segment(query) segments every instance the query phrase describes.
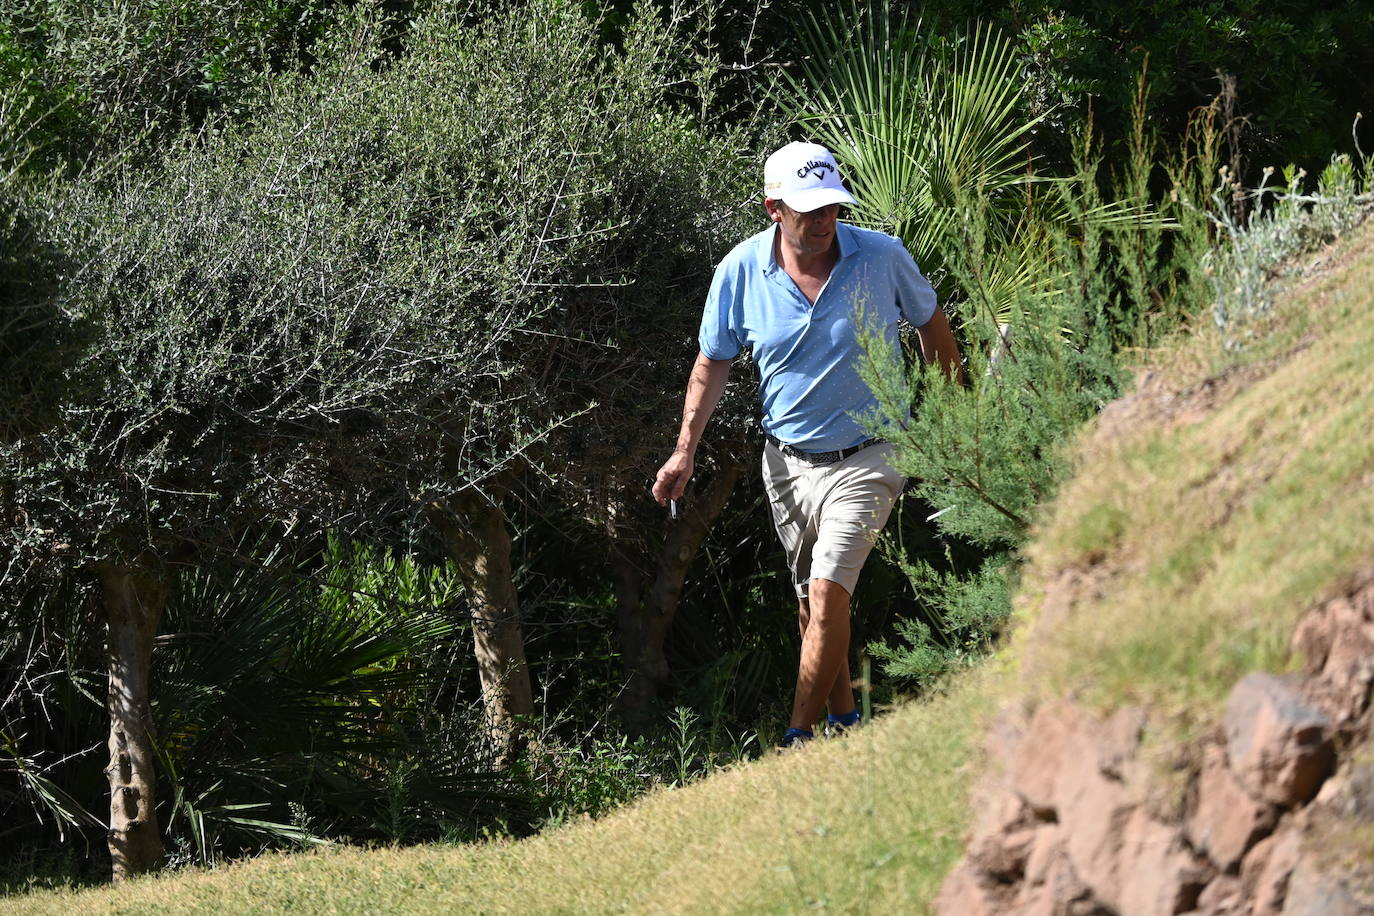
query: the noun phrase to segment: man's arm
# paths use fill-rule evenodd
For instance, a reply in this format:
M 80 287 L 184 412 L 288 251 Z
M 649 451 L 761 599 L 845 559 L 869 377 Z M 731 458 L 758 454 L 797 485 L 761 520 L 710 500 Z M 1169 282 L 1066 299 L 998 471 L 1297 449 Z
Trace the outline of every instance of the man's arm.
M 940 366 L 946 377 L 963 385 L 967 383 L 960 360 L 957 344 L 946 316 L 941 309 L 936 308 L 930 320 L 924 325 L 917 328 L 922 354 L 927 364 Z
M 679 437 L 673 453 L 658 472 L 651 492 L 660 505 L 666 505 L 669 499 L 680 499 L 694 470 L 694 456 L 708 420 L 724 391 L 732 360 L 713 360 L 703 353 L 699 353 L 690 374 Z

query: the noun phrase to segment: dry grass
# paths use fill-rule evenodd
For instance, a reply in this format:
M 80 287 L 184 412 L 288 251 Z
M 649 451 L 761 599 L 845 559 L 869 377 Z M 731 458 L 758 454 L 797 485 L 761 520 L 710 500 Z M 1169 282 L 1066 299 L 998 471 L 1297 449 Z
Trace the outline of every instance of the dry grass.
M 658 792 L 598 822 L 579 822 L 521 842 L 272 856 L 220 870 L 189 872 L 81 893 L 42 893 L 0 902 L 4 911 L 136 913 L 321 913 L 792 912 L 816 907 L 855 913 L 922 912 L 957 855 L 969 816 L 967 790 L 978 767 L 983 729 L 997 706 L 1010 695 L 1071 691 L 1104 707 L 1144 701 L 1184 722 L 1205 723 L 1230 685 L 1247 670 L 1289 667 L 1288 635 L 1301 612 L 1337 590 L 1354 570 L 1374 560 L 1374 311 L 1374 227 L 1359 233 L 1325 277 L 1305 283 L 1298 301 L 1277 312 L 1263 344 L 1238 357 L 1221 354 L 1213 335 L 1199 333 L 1153 367 L 1154 377 L 1083 435 L 1076 474 L 1037 536 L 1020 602 L 1021 634 L 996 663 L 961 680 L 948 695 L 902 708 L 849 738 L 735 768 L 683 789 Z
M 744 765 L 679 790 L 658 792 L 600 821 L 573 824 L 528 840 L 461 847 L 330 851 L 306 855 L 277 855 L 209 872 L 189 872 L 81 893 L 42 893 L 0 903 L 0 909 L 18 912 L 167 913 L 200 912 L 251 913 L 494 913 L 619 912 L 653 913 L 790 912 L 819 906 L 855 913 L 920 912 L 958 853 L 966 818 L 967 767 L 990 705 L 989 671 L 933 702 L 909 705 L 850 737 Z
M 1335 269 L 1303 287 L 1301 301 L 1280 310 L 1262 345 L 1239 357 L 1220 357 L 1215 344 L 1201 334 L 1163 365 L 1133 398 L 1112 407 L 1081 445 L 1077 472 L 1031 549 L 1032 569 L 1027 595 L 1065 605 L 1063 625 L 1027 637 L 1027 666 L 1050 692 L 1073 691 L 1105 708 L 1138 701 L 1194 719 L 1210 718 L 1216 704 L 1238 677 L 1250 670 L 1291 667 L 1288 639 L 1300 613 L 1342 588 L 1351 572 L 1374 559 L 1374 324 L 1371 320 L 1374 260 L 1368 257 L 1374 234 L 1368 227 L 1348 244 L 1365 256 L 1337 259 Z

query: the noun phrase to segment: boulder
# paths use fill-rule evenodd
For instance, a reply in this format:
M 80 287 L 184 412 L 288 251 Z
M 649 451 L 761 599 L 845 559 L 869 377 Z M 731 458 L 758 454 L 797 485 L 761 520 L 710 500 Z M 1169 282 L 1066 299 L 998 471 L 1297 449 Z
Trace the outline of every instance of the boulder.
M 1374 911 L 1374 895 L 1362 893 L 1339 875 L 1328 873 L 1319 868 L 1310 857 L 1303 857 L 1298 863 L 1291 876 L 1282 912 L 1286 916 L 1367 916 Z
M 1220 870 L 1229 871 L 1236 869 L 1245 853 L 1261 838 L 1271 832 L 1277 818 L 1277 812 L 1273 805 L 1253 798 L 1242 786 L 1227 764 L 1225 750 L 1214 745 L 1207 748 L 1198 780 L 1194 807 L 1186 822 L 1186 835 L 1195 848 L 1207 854 Z
M 1057 829 L 1042 830 L 1048 842 L 1037 846 L 1027 867 L 1027 877 L 1009 912 L 1009 916 L 1095 916 L 1109 912 L 1095 897 L 1087 886 L 1074 872 L 1063 843 L 1056 835 Z
M 1118 866 L 1123 833 L 1136 807 L 1120 782 L 1104 775 L 1099 765 L 1098 748 L 1090 721 L 1085 719 L 1063 747 L 1061 765 L 1055 779 L 1053 800 L 1072 869 L 1102 902 L 1119 910 Z
M 1203 890 L 1198 899 L 1196 909 L 1192 912 L 1199 916 L 1239 916 L 1249 912 L 1241 883 L 1238 877 L 1231 875 L 1218 875 Z
M 1022 739 L 1017 746 L 1011 760 L 1010 779 L 1013 790 L 1043 819 L 1052 819 L 1055 814 L 1055 785 L 1064 763 L 1064 755 L 1084 717 L 1075 704 L 1067 701 L 1057 701 L 1044 704 L 1037 709 Z
M 968 858 L 971 864 L 986 874 L 1000 881 L 1009 882 L 1020 880 L 1024 872 L 1025 865 L 1036 840 L 1037 829 L 1033 827 L 1025 827 L 1004 832 L 994 833 L 970 848 Z
M 1229 765 L 1241 785 L 1257 798 L 1285 807 L 1301 804 L 1311 799 L 1333 767 L 1332 723 L 1326 713 L 1305 702 L 1292 678 L 1254 672 L 1242 679 L 1233 690 L 1227 702 L 1224 719 Z
M 1170 916 L 1192 909 L 1215 872 L 1206 861 L 1188 849 L 1179 831 L 1150 817 L 1142 806 L 1133 811 L 1123 834 L 1119 853 L 1118 874 L 1119 891 L 1117 909 L 1132 916 Z
M 1300 833 L 1290 826 L 1260 840 L 1241 862 L 1241 880 L 1246 896 L 1251 902 L 1253 916 L 1278 916 L 1282 911 L 1291 875 L 1297 863 L 1300 849 Z
M 1367 585 L 1352 594 L 1332 600 L 1305 616 L 1295 631 L 1291 643 L 1294 650 L 1304 659 L 1307 674 L 1319 676 L 1318 690 L 1323 706 L 1333 714 L 1338 728 L 1345 729 L 1369 708 L 1374 677 L 1374 585 Z
M 1124 707 L 1115 712 L 1096 730 L 1097 762 L 1099 769 L 1104 775 L 1117 781 L 1128 782 L 1132 774 L 1133 765 L 1137 760 L 1142 736 L 1147 723 L 1147 715 L 1143 709 L 1136 707 Z
M 1002 916 L 1008 908 L 1006 887 L 998 887 L 988 881 L 974 866 L 963 862 L 947 877 L 935 901 L 934 912 L 943 916 Z
M 1023 872 L 1023 879 L 1027 885 L 1044 884 L 1048 879 L 1051 867 L 1055 860 L 1067 856 L 1062 831 L 1056 824 L 1047 824 L 1038 830 Z

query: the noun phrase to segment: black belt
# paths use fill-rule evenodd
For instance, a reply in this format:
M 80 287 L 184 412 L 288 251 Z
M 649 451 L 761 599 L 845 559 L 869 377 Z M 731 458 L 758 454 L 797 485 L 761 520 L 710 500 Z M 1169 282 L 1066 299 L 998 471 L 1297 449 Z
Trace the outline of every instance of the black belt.
M 834 464 L 847 458 L 870 446 L 882 443 L 884 440 L 877 438 L 871 438 L 857 445 L 843 449 L 824 452 L 808 452 L 785 443 L 770 434 L 765 433 L 766 439 L 771 443 L 784 455 L 812 465 L 823 465 Z

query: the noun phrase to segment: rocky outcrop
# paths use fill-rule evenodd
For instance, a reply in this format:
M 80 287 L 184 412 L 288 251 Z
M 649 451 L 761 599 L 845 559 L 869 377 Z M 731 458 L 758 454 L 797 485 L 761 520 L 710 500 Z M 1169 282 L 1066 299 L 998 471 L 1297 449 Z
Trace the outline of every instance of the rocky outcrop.
M 1184 913 L 1211 916 L 1337 916 L 1374 913 L 1374 743 L 1370 742 L 1374 680 L 1374 574 L 1356 588 L 1306 615 L 1293 637 L 1293 648 L 1307 663 L 1301 674 L 1251 673 L 1235 685 L 1213 734 L 1171 768 L 1144 739 L 1150 720 L 1146 710 L 1130 708 L 1099 718 L 1069 699 L 1043 704 L 1029 714 L 1006 712 L 989 738 L 990 766 L 977 794 L 978 813 L 965 856 L 945 882 L 935 907 L 941 915 L 1166 916 Z

